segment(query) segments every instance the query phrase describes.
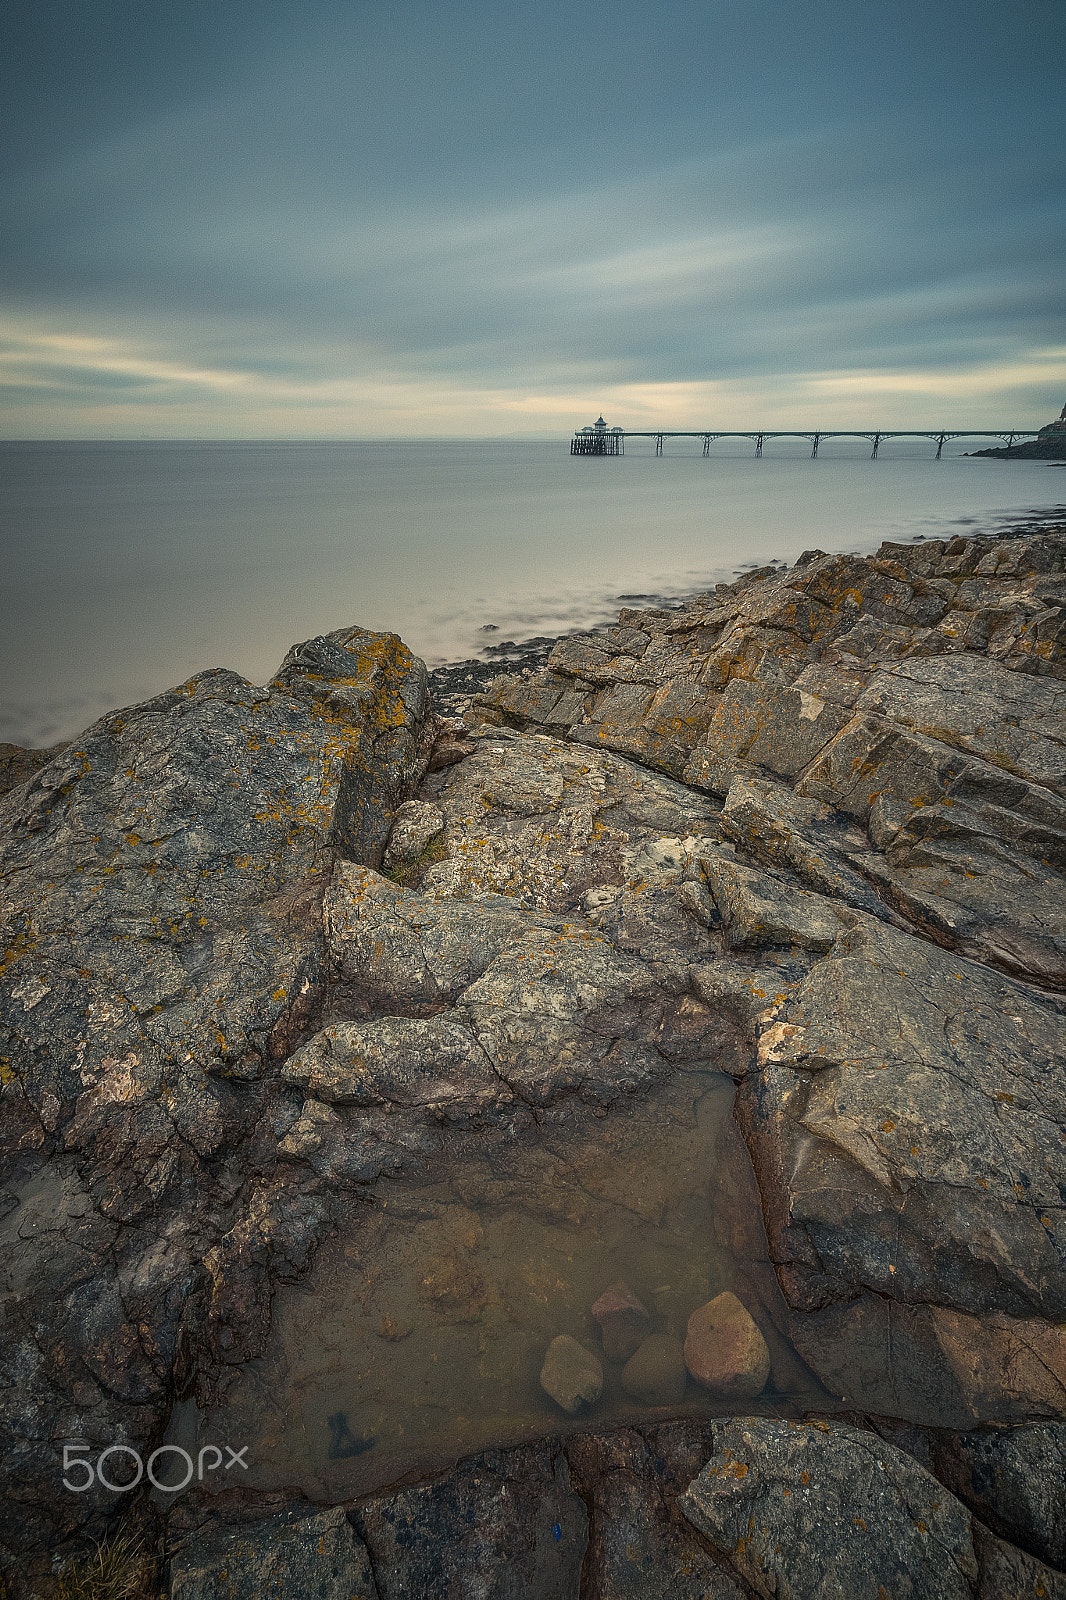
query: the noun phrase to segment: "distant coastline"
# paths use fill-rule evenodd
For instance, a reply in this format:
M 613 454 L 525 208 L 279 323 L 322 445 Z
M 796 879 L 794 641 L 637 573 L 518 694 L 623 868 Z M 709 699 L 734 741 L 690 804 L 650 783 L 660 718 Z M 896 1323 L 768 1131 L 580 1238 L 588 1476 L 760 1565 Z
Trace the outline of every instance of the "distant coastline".
M 969 453 L 976 457 L 989 457 L 1001 459 L 1020 459 L 1062 461 L 1066 460 L 1066 407 L 1063 407 L 1064 415 L 1054 422 L 1042 428 L 1036 438 L 1017 445 L 986 449 Z
M 981 457 L 1003 459 L 1016 459 L 1066 461 L 1066 432 L 1041 437 L 1010 447 L 991 448 L 966 453 L 973 458 Z

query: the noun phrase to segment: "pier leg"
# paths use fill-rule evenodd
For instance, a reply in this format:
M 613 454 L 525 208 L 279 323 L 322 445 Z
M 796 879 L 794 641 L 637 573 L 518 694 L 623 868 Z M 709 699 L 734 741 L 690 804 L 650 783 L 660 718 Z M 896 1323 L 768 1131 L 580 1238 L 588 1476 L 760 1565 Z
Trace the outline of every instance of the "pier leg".
M 762 456 L 764 435 L 760 432 L 757 436 L 755 454 L 757 458 Z
M 938 438 L 936 457 L 937 460 L 941 459 L 943 445 L 945 441 L 945 435 L 941 434 Z
M 1013 445 L 1014 436 L 1014 432 L 1012 431 L 1009 436 L 1007 448 L 1010 449 Z
M 811 459 L 817 458 L 820 439 L 820 434 L 816 433 L 813 437 L 813 442 L 812 446 Z
M 663 437 L 660 433 L 656 438 L 656 455 L 660 457 L 663 453 Z
M 710 435 L 704 435 L 703 440 L 703 456 L 705 457 L 709 456 Z
M 879 445 L 881 441 L 881 434 L 878 432 L 875 436 L 873 444 L 871 459 L 877 459 Z

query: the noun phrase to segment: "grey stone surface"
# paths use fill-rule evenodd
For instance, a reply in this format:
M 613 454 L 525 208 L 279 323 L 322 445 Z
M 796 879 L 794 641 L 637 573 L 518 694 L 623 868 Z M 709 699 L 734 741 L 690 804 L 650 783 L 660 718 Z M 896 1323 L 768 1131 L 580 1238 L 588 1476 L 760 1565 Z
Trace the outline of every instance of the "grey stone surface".
M 468 1107 L 497 1094 L 500 1084 L 470 1024 L 452 1013 L 425 1019 L 386 1017 L 370 1023 L 340 1023 L 323 1030 L 291 1057 L 282 1070 L 283 1080 L 306 1090 L 312 1098 L 334 1105 L 367 1107 L 387 1104 L 440 1107 L 455 1100 Z
M 371 1552 L 381 1600 L 476 1600 L 488 1594 L 496 1600 L 578 1600 L 582 1565 L 589 1536 L 586 1505 L 572 1487 L 566 1460 L 560 1449 L 545 1443 L 510 1452 L 491 1452 L 468 1461 L 439 1481 L 368 1502 L 354 1512 L 356 1524 Z
M 66 748 L 66 740 L 52 747 L 40 748 L 28 748 L 0 741 L 0 796 L 29 779 L 37 770 L 48 764 Z
M 521 905 L 502 904 L 488 906 L 453 903 L 441 905 L 419 893 L 398 888 L 373 871 L 351 862 L 338 863 L 325 903 L 325 923 L 330 949 L 341 976 L 376 1007 L 397 1010 L 427 1008 L 451 1002 L 486 970 L 511 940 L 541 923 L 524 914 Z
M 567 1453 L 572 1478 L 590 1509 L 589 1545 L 582 1592 L 583 1600 L 692 1600 L 740 1600 L 751 1593 L 706 1550 L 673 1509 L 676 1472 L 685 1483 L 705 1457 L 709 1448 L 698 1428 L 680 1428 L 662 1428 L 644 1435 L 629 1429 L 607 1434 L 583 1434 L 568 1442 Z
M 725 853 L 709 853 L 700 859 L 703 872 L 727 931 L 728 946 L 732 951 L 767 947 L 791 947 L 825 955 L 844 931 L 857 920 L 847 908 L 826 897 L 807 890 L 766 871 L 755 869 Z
M 843 1600 L 886 1593 L 921 1600 L 971 1600 L 978 1574 L 970 1517 L 964 1507 L 910 1457 L 871 1434 L 839 1424 L 815 1425 L 754 1418 L 714 1425 L 714 1454 L 678 1502 L 682 1514 L 724 1555 L 757 1595 L 787 1600 Z
M 929 1301 L 975 1314 L 997 1310 L 1018 1318 L 1042 1314 L 1054 1322 L 1066 1319 L 1066 1281 L 1059 1223 L 1064 1082 L 1062 1076 L 1063 1019 L 1059 1010 L 1031 991 L 880 923 L 861 922 L 764 1019 L 758 1045 L 761 1072 L 747 1077 L 742 1099 L 757 1163 L 770 1187 L 769 1163 L 778 1162 L 790 1171 L 788 1204 L 771 1227 L 771 1246 L 794 1303 L 810 1310 L 863 1286 L 896 1299 Z
M 1066 1575 L 1050 1568 L 1035 1558 L 975 1526 L 975 1543 L 981 1562 L 980 1576 L 974 1600 L 1022 1600 L 1030 1596 L 1035 1600 L 1066 1600 Z
M 866 834 L 854 825 L 846 826 L 830 807 L 799 795 L 782 784 L 739 775 L 729 785 L 721 820 L 721 833 L 748 855 L 766 866 L 780 866 L 796 874 L 806 886 L 841 902 L 888 921 L 889 914 L 872 885 L 849 863 L 856 853 L 868 850 Z
M 235 1526 L 206 1519 L 202 1527 L 189 1529 L 170 1551 L 169 1600 L 291 1600 L 380 1600 L 368 1552 L 355 1533 L 342 1507 L 300 1517 L 289 1512 Z
M 938 1477 L 989 1527 L 1003 1538 L 1059 1569 L 1066 1569 L 1066 1423 L 1049 1423 L 1008 1429 L 981 1430 L 938 1438 L 932 1460 Z

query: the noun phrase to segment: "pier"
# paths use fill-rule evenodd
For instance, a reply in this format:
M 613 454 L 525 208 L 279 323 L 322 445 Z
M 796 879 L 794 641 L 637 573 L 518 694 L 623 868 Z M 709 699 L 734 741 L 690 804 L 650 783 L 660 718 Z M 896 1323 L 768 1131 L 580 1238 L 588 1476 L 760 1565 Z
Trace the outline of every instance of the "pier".
M 655 455 L 662 456 L 665 439 L 693 439 L 702 441 L 702 454 L 709 457 L 711 441 L 726 438 L 742 438 L 754 442 L 754 456 L 762 457 L 765 442 L 779 438 L 801 438 L 811 443 L 811 459 L 817 458 L 821 441 L 840 438 L 864 439 L 872 444 L 871 458 L 876 459 L 882 442 L 889 439 L 906 438 L 926 439 L 936 444 L 935 458 L 940 460 L 945 442 L 963 438 L 1002 440 L 1010 448 L 1016 440 L 1038 437 L 1038 430 L 1009 429 L 955 430 L 738 430 L 662 430 L 640 431 L 609 428 L 601 416 L 595 425 L 575 432 L 571 444 L 571 455 L 624 455 L 626 439 L 655 439 Z

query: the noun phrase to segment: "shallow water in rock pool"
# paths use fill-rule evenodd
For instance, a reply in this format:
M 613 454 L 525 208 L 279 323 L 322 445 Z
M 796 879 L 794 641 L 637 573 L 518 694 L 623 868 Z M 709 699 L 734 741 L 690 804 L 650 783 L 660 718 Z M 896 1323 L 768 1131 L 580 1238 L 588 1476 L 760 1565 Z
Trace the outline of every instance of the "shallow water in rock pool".
M 604 1394 L 588 1414 L 570 1419 L 539 1387 L 545 1347 L 557 1333 L 571 1334 L 602 1357 L 602 1345 L 590 1308 L 607 1285 L 620 1278 L 631 1285 L 651 1313 L 650 1330 L 683 1336 L 691 1311 L 731 1287 L 759 1322 L 771 1350 L 771 1377 L 762 1398 L 744 1408 L 790 1413 L 828 1400 L 781 1334 L 781 1302 L 769 1262 L 753 1172 L 732 1116 L 733 1081 L 715 1072 L 682 1072 L 649 1095 L 622 1100 L 607 1111 L 573 1101 L 515 1129 L 449 1134 L 440 1158 L 418 1177 L 377 1182 L 349 1226 L 322 1247 L 306 1280 L 276 1293 L 267 1348 L 237 1375 L 223 1404 L 200 1419 L 196 1446 L 221 1439 L 248 1445 L 246 1487 L 298 1486 L 316 1499 L 345 1499 L 482 1449 L 574 1427 L 736 1410 L 690 1380 L 683 1404 L 666 1412 L 640 1407 L 620 1388 L 621 1367 L 604 1360 Z M 193 1416 L 176 1417 L 168 1438 L 192 1448 Z

